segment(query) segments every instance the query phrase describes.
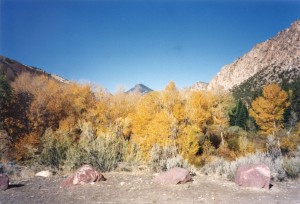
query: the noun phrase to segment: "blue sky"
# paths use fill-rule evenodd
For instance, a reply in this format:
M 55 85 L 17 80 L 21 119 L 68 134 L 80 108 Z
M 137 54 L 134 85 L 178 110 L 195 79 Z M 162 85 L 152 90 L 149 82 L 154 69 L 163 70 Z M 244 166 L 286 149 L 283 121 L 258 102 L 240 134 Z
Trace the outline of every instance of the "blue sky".
M 230 63 L 250 50 L 254 45 L 270 38 L 282 30 L 289 27 L 292 22 L 300 18 L 300 1 L 236 1 L 158 0 L 112 1 L 90 0 L 86 1 L 80 0 L 25 0 L 21 1 L 13 0 L 0 0 L 0 54 L 19 61 L 25 64 L 41 68 L 48 72 L 57 74 L 69 80 L 94 82 L 113 92 L 121 85 L 127 90 L 138 83 L 142 83 L 157 91 L 163 89 L 168 82 L 173 80 L 179 88 L 189 86 L 198 81 L 209 82 L 224 65 Z

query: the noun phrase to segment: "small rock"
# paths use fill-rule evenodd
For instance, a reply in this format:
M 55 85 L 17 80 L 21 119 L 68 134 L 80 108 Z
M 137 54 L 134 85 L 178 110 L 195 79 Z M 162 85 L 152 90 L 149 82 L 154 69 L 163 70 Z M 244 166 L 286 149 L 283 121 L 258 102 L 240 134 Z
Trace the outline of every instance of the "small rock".
M 35 174 L 36 177 L 45 177 L 45 178 L 49 177 L 53 175 L 52 172 L 48 171 L 50 170 L 44 170 L 46 171 L 41 171 Z
M 9 185 L 9 180 L 8 176 L 4 174 L 0 174 L 0 191 L 3 191 L 7 189 Z
M 121 182 L 120 184 L 121 186 L 125 185 L 125 182 Z

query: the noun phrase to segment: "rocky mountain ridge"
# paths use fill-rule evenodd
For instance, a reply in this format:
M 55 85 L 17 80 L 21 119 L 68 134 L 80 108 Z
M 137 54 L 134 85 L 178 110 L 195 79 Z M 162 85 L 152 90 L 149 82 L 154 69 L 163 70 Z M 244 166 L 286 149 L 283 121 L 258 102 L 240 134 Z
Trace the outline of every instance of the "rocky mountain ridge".
M 22 73 L 29 73 L 33 75 L 43 75 L 54 79 L 60 82 L 64 83 L 68 83 L 69 81 L 57 75 L 51 74 L 39 68 L 34 67 L 25 65 L 15 60 L 2 56 L 0 56 L 0 67 L 4 72 L 6 76 L 9 81 L 13 81 L 16 77 Z
M 250 51 L 235 61 L 231 64 L 224 66 L 221 70 L 211 81 L 208 86 L 208 89 L 211 90 L 216 89 L 221 87 L 225 90 L 230 90 L 236 86 L 238 86 L 244 82 L 258 73 L 267 72 L 271 72 L 274 67 L 278 72 L 277 76 L 281 74 L 289 72 L 289 70 L 299 69 L 300 65 L 300 20 L 296 20 L 290 27 L 280 32 L 274 37 L 264 42 L 258 44 Z M 271 74 L 263 73 L 267 76 Z M 299 74 L 299 71 L 294 72 Z M 278 82 L 273 80 L 272 82 Z

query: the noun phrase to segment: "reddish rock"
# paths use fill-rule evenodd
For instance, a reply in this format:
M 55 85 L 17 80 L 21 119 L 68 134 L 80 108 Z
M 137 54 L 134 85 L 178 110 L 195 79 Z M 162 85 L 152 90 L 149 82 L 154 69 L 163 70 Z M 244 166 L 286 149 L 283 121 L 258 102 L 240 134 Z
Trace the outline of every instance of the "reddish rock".
M 68 187 L 76 185 L 81 185 L 90 183 L 97 182 L 104 180 L 106 180 L 103 175 L 99 172 L 97 171 L 89 165 L 83 165 L 82 167 L 77 170 L 65 180 L 62 182 L 60 186 L 61 188 Z
M 270 170 L 268 166 L 264 164 L 257 164 L 253 165 L 246 165 L 240 166 L 237 170 L 235 178 L 235 183 L 240 186 L 245 187 L 252 187 L 269 189 L 271 175 Z
M 169 184 L 173 185 L 186 183 L 187 182 L 192 181 L 192 179 L 191 175 L 190 175 L 188 170 L 182 168 L 176 167 L 172 169 L 164 173 L 163 173 L 154 179 L 154 182 L 161 184 Z
M 8 176 L 4 174 L 0 174 L 0 191 L 3 191 L 7 189 L 9 185 L 9 180 Z

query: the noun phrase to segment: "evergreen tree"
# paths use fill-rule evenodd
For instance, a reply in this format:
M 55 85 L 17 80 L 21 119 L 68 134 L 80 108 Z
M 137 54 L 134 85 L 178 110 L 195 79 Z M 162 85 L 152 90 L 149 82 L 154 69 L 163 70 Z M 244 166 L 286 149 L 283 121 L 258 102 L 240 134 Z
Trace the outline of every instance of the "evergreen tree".
M 285 110 L 284 117 L 284 122 L 285 126 L 295 126 L 296 123 L 299 122 L 300 118 L 300 80 L 296 81 L 297 82 L 283 84 L 283 89 L 287 92 L 289 97 L 289 101 L 291 105 Z
M 3 68 L 1 66 L 0 69 L 0 130 L 3 126 L 4 118 L 5 118 L 5 114 L 7 111 L 10 99 L 11 99 L 12 93 L 12 89 L 7 80 L 6 79 Z
M 235 126 L 236 117 L 237 107 L 236 105 L 229 113 L 229 125 L 231 126 Z
M 248 127 L 247 126 L 247 122 L 249 118 L 247 107 L 245 105 L 242 101 L 243 100 L 239 99 L 235 108 L 229 113 L 230 121 L 230 125 L 233 126 L 238 126 L 244 128 Z
M 294 83 L 293 87 L 292 91 L 293 89 L 293 96 L 291 101 L 292 111 L 294 111 L 298 122 L 300 119 L 300 81 L 298 81 Z
M 241 127 L 245 129 L 247 125 L 246 126 L 247 122 L 248 118 L 249 118 L 248 111 L 245 105 L 246 104 L 243 104 L 240 100 L 240 110 L 239 108 L 238 114 L 236 118 L 236 126 L 237 126 Z

